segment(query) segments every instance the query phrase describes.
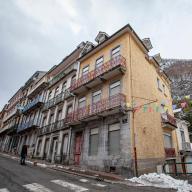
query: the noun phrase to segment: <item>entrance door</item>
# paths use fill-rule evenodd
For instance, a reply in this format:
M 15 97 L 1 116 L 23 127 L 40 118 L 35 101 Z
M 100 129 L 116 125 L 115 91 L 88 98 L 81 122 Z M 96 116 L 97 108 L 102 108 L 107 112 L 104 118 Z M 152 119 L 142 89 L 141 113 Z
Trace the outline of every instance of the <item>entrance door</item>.
M 59 140 L 55 139 L 53 141 L 53 150 L 51 162 L 54 163 L 55 161 L 55 159 L 57 152 L 58 141 Z
M 75 139 L 75 154 L 74 152 L 75 160 L 75 164 L 78 165 L 80 164 L 81 151 L 82 139 L 82 132 L 80 132 L 76 134 Z
M 44 159 L 48 158 L 47 157 L 49 146 L 49 139 L 50 138 L 46 139 L 45 143 L 44 154 Z

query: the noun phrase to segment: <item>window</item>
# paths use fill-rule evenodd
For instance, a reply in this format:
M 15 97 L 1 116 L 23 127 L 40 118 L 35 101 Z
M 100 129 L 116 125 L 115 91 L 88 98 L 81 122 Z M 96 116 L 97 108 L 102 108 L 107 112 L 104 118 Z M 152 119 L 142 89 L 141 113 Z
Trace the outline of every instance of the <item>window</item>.
M 67 115 L 72 112 L 72 105 L 68 105 L 70 106 L 67 106 L 66 115 Z
M 71 79 L 71 85 L 75 82 L 76 78 L 75 74 Z
M 57 118 L 58 121 L 62 119 L 62 111 L 61 109 L 58 111 Z
M 110 87 L 110 96 L 116 95 L 116 94 L 120 93 L 120 81 L 118 81 L 116 82 L 111 84 Z
M 54 116 L 53 112 L 50 116 L 49 122 L 50 124 L 54 122 Z
M 86 98 L 85 97 L 81 97 L 83 98 L 79 99 L 78 108 L 81 108 L 86 106 Z
M 96 61 L 95 67 L 96 69 L 103 65 L 104 59 L 103 55 L 102 57 L 98 58 Z
M 99 137 L 98 133 L 99 129 L 97 128 L 93 128 L 95 129 L 91 129 L 90 132 L 89 147 L 89 154 L 92 155 L 97 155 L 98 151 L 98 143 Z
M 48 96 L 48 100 L 50 100 L 52 96 L 52 91 L 50 91 Z
M 185 137 L 184 130 L 180 130 L 182 143 L 185 143 Z
M 43 117 L 42 126 L 45 126 L 46 124 L 46 118 L 48 117 L 45 116 Z
M 94 92 L 92 96 L 92 102 L 95 103 L 101 100 L 101 90 L 97 90 L 99 91 Z
M 67 82 L 64 82 L 62 86 L 62 92 L 65 92 L 67 86 Z
M 108 135 L 109 143 L 109 153 L 110 155 L 114 155 L 119 154 L 120 150 L 120 124 L 118 123 L 110 125 L 109 126 L 109 131 Z
M 172 148 L 172 139 L 171 134 L 167 133 L 164 133 L 164 144 L 165 148 Z
M 59 87 L 57 87 L 55 91 L 55 96 L 57 96 L 59 92 Z
M 162 85 L 163 89 L 163 93 L 165 93 L 165 85 L 164 84 Z
M 160 81 L 158 77 L 157 79 L 157 86 L 160 91 L 162 91 Z
M 86 75 L 89 71 L 89 65 L 88 65 L 82 69 L 82 76 Z
M 120 46 L 119 46 L 115 48 L 111 51 L 111 57 L 114 58 L 119 55 L 120 55 Z

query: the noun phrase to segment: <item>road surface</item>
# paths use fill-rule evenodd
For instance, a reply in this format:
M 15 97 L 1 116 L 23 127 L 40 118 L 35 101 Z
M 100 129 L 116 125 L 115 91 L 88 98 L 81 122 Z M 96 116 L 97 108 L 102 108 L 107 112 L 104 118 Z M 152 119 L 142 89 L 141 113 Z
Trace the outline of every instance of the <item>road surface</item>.
M 151 192 L 153 191 L 158 192 L 162 192 L 175 191 L 173 190 L 161 189 L 149 187 L 142 187 L 128 186 L 121 184 L 112 184 L 104 182 L 99 182 L 93 179 L 87 179 L 82 177 L 69 174 L 58 171 L 38 167 L 34 167 L 33 165 L 22 166 L 15 160 L 5 157 L 0 156 L 0 192 L 59 192 L 85 192 L 83 191 L 92 192 L 101 192 L 105 191 L 116 192 Z

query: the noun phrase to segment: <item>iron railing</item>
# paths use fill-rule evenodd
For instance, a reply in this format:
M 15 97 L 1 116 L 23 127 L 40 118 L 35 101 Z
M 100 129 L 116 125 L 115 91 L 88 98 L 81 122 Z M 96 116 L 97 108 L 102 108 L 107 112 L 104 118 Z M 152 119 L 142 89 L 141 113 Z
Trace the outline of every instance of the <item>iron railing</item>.
M 21 111 L 24 113 L 25 113 L 36 106 L 38 106 L 38 104 L 43 104 L 43 98 L 40 96 L 38 97 L 33 100 L 31 100 L 33 101 L 24 106 L 23 110 Z
M 24 123 L 19 124 L 17 129 L 17 133 L 18 132 L 28 129 L 28 128 L 37 127 L 39 126 L 39 123 L 33 119 L 33 120 L 28 121 Z
M 44 104 L 44 108 L 42 109 L 46 110 L 50 108 L 63 101 L 65 100 L 63 99 L 65 99 L 67 95 L 66 96 L 66 92 L 62 92 L 56 96 L 48 101 Z
M 182 142 L 182 150 L 187 151 L 192 151 L 191 146 L 192 145 L 188 142 Z
M 165 148 L 165 157 L 168 158 L 176 157 L 176 155 L 175 148 Z
M 113 96 L 108 97 L 110 98 L 103 99 L 97 102 L 90 105 L 84 106 L 86 107 L 79 108 L 75 111 L 68 114 L 66 118 L 66 122 L 69 123 L 71 123 L 75 121 L 79 121 L 80 120 L 90 116 L 100 114 L 100 113 L 108 110 L 111 109 L 122 106 L 126 103 L 126 96 L 123 94 L 120 93 Z
M 66 123 L 65 119 L 61 119 L 63 120 L 56 121 L 55 123 L 48 124 L 50 125 L 43 126 L 43 127 L 39 129 L 39 135 L 47 134 L 55 131 L 60 130 L 66 127 Z
M 91 71 L 85 75 L 82 76 L 78 79 L 73 81 L 70 88 L 70 91 L 72 91 L 84 85 L 94 79 L 116 68 L 117 67 L 121 67 L 126 68 L 126 59 L 122 56 L 120 55 L 114 58 L 113 58 L 105 63 L 99 67 Z
M 162 115 L 161 113 L 162 122 L 164 123 L 168 123 L 173 126 L 176 127 L 177 127 L 176 120 L 173 116 L 168 113 L 163 113 Z

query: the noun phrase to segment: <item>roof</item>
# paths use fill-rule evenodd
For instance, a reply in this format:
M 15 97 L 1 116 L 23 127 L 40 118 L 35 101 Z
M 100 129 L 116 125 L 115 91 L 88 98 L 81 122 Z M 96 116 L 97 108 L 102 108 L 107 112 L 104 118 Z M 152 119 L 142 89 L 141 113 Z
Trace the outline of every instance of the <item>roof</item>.
M 143 42 L 136 33 L 130 25 L 131 24 L 128 24 L 126 25 L 120 29 L 110 36 L 107 38 L 109 39 L 107 39 L 99 44 L 98 44 L 92 49 L 80 57 L 78 60 L 81 61 L 89 56 L 100 49 L 101 48 L 103 47 L 110 42 L 112 41 L 110 40 L 117 38 L 119 35 L 124 33 L 125 32 L 131 32 L 133 35 L 142 46 L 145 50 L 147 52 L 149 52 L 148 48 L 147 48 Z

